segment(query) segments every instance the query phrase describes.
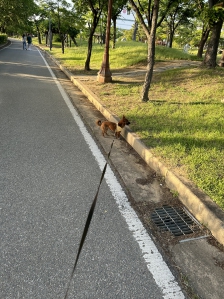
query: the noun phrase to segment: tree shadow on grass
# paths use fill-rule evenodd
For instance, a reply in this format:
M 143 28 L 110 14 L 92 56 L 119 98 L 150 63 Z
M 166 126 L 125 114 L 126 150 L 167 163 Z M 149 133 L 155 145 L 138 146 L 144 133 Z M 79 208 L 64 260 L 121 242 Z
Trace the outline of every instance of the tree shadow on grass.
M 216 120 L 214 119 L 213 123 L 209 124 L 198 121 L 196 124 L 194 118 L 189 118 L 181 123 L 179 119 L 173 118 L 172 113 L 165 118 L 161 116 L 153 116 L 153 120 L 152 117 L 140 115 L 141 123 L 138 128 L 143 132 L 148 132 L 148 137 L 142 138 L 140 139 L 148 145 L 149 145 L 151 140 L 154 145 L 158 144 L 160 146 L 174 146 L 179 144 L 190 150 L 193 147 L 210 149 L 211 150 L 215 149 L 220 151 L 220 152 L 224 150 L 224 138 L 222 135 L 221 129 L 222 127 L 221 120 Z M 210 137 L 214 133 L 221 136 L 216 138 Z M 136 115 L 133 118 L 137 124 Z M 130 114 L 130 119 L 132 118 Z
M 143 85 L 138 81 L 130 81 L 132 82 L 128 81 L 114 80 L 113 79 L 111 83 L 116 84 L 127 85 L 131 85 L 135 84 L 139 86 L 139 85 Z
M 220 138 L 206 139 L 206 137 L 202 138 L 186 137 L 175 137 L 169 136 L 171 137 L 161 137 L 155 138 L 154 146 L 151 148 L 155 147 L 156 141 L 161 147 L 161 145 L 166 146 L 173 146 L 181 144 L 182 145 L 186 148 L 186 151 L 190 151 L 193 148 L 201 148 L 209 150 L 213 150 L 215 149 L 221 153 L 224 149 L 224 145 L 223 147 L 224 142 L 224 138 Z M 149 144 L 150 138 L 141 138 L 142 142 Z
M 78 60 L 77 61 L 83 60 L 83 58 L 79 57 L 69 57 L 65 56 L 67 57 L 60 57 L 60 60 L 62 61 L 66 60 L 65 61 L 69 60 L 74 61 Z
M 164 100 L 149 100 L 149 102 L 155 104 L 153 105 L 157 105 L 168 104 L 166 103 L 173 105 L 184 105 L 182 106 L 187 105 L 217 105 L 221 107 L 223 105 L 219 103 L 217 103 L 219 102 L 215 103 L 211 101 L 212 102 L 200 102 L 202 101 L 196 102 L 186 102 L 188 103 L 180 102 L 172 102 Z

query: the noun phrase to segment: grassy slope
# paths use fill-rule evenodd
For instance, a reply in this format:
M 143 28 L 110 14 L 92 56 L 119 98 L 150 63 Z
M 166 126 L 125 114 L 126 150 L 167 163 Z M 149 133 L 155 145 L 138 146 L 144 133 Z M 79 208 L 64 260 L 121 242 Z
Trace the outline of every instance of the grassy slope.
M 137 133 L 154 154 L 160 157 L 169 167 L 179 171 L 183 175 L 191 180 L 208 194 L 220 207 L 224 210 L 224 164 L 223 160 L 224 146 L 224 122 L 223 118 L 224 102 L 223 82 L 224 74 L 224 68 L 213 70 L 187 67 L 183 69 L 171 70 L 160 73 L 154 73 L 153 79 L 149 94 L 151 100 L 147 103 L 139 102 L 139 95 L 141 91 L 144 77 L 139 80 L 129 80 L 125 78 L 118 78 L 112 83 L 104 85 L 95 82 L 93 86 L 105 105 L 113 112 L 119 116 L 124 113 L 131 121 L 131 129 Z M 145 62 L 147 55 L 147 45 L 140 43 L 127 42 L 117 44 L 117 48 L 110 51 L 110 70 L 118 70 Z M 77 48 L 67 48 L 62 56 L 60 48 L 53 48 L 52 54 L 67 67 L 76 72 L 78 70 L 83 73 L 83 68 L 86 57 L 86 44 Z M 181 50 L 156 47 L 156 61 L 179 59 L 196 59 L 193 55 L 185 54 Z M 95 74 L 100 68 L 104 50 L 100 45 L 94 45 L 91 60 L 91 67 Z

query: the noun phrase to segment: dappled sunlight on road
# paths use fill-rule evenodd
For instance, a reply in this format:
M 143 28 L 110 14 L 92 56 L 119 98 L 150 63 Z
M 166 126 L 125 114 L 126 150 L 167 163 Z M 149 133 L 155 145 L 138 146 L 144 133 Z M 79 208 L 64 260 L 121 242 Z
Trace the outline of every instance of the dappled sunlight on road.
M 38 76 L 29 74 L 17 73 L 12 74 L 10 73 L 1 73 L 5 76 L 14 77 L 24 78 L 33 79 L 41 80 L 42 82 L 42 80 L 51 82 L 54 81 L 51 77 L 42 76 Z
M 8 65 L 19 66 L 26 66 L 30 67 L 31 65 L 28 63 L 23 63 L 9 62 L 1 61 L 0 59 L 0 64 Z M 42 65 L 38 65 L 32 64 L 32 67 L 36 67 L 44 69 L 46 69 L 46 67 Z

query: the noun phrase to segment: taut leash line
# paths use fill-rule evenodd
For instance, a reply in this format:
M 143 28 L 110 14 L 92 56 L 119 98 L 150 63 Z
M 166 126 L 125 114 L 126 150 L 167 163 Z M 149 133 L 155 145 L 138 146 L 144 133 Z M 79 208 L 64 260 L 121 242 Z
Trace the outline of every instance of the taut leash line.
M 77 263 L 83 246 L 87 235 L 88 231 L 92 218 L 95 208 L 97 200 L 100 187 L 105 174 L 108 162 L 107 161 L 102 172 L 99 185 L 94 199 L 91 206 L 89 213 L 87 218 L 82 236 L 79 247 L 77 255 L 73 269 L 71 275 L 66 292 L 64 299 L 67 299 L 69 289 L 72 278 L 73 278 Z M 110 150 L 108 154 L 108 159 L 109 159 L 113 145 L 114 141 L 114 139 L 111 145 Z

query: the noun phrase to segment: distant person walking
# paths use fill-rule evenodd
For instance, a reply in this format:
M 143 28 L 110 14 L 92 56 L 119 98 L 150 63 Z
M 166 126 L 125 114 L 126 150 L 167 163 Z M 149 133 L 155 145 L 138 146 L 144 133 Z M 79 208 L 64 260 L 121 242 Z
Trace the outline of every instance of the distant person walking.
M 27 39 L 25 34 L 22 35 L 22 36 L 23 50 L 27 50 L 26 45 L 26 43 Z
M 30 34 L 28 34 L 27 39 L 28 47 L 28 49 L 29 51 L 32 43 L 32 38 Z

